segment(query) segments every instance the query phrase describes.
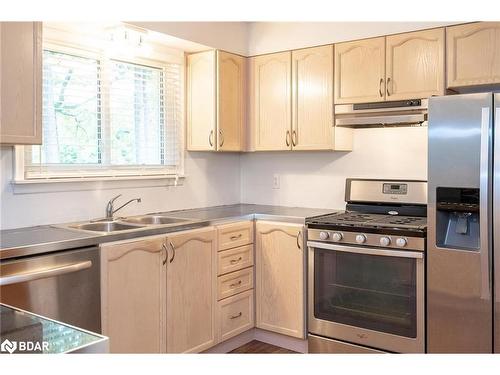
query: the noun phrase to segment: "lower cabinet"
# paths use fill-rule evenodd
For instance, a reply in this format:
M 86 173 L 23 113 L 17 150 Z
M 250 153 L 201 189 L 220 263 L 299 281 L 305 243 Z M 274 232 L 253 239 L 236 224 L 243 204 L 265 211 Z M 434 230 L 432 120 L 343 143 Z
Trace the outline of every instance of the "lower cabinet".
M 110 353 L 198 353 L 254 327 L 300 338 L 305 338 L 304 230 L 302 225 L 286 223 L 258 221 L 255 225 L 255 260 L 252 234 L 244 245 L 228 249 L 224 246 L 218 246 L 217 238 L 228 230 L 227 225 L 219 228 L 209 227 L 163 235 L 146 237 L 109 243 L 101 245 L 101 287 L 102 333 L 110 338 Z M 236 222 L 235 227 L 243 224 Z
M 110 353 L 191 353 L 200 352 L 216 344 L 217 337 L 216 322 L 217 281 L 216 254 L 216 232 L 213 226 L 173 234 L 168 236 L 164 235 L 110 243 L 101 245 L 101 297 L 103 334 L 110 338 Z
M 164 245 L 166 240 L 164 235 L 110 243 L 101 245 L 101 291 L 102 333 L 110 338 L 110 353 L 161 353 L 166 351 L 165 331 L 166 295 L 165 284 L 166 270 L 166 250 Z
M 303 231 L 303 225 L 287 223 L 256 221 L 256 326 L 259 328 L 298 338 L 305 338 L 305 255 Z
M 216 331 L 215 308 L 217 291 L 216 244 L 216 232 L 213 227 L 208 227 L 169 235 L 167 241 L 171 253 L 167 262 L 167 300 L 166 317 L 167 353 L 195 353 L 203 351 L 216 344 Z

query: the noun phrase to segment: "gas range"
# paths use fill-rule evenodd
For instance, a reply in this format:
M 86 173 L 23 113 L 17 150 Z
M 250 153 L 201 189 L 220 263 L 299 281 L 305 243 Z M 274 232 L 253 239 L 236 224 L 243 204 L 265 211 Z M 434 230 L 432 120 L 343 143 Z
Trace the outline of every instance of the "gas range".
M 423 181 L 347 179 L 346 184 L 346 211 L 307 218 L 308 274 L 308 339 L 310 352 L 331 353 L 356 352 L 360 353 L 385 351 L 407 353 L 424 353 L 425 334 L 424 307 L 425 263 L 427 183 Z

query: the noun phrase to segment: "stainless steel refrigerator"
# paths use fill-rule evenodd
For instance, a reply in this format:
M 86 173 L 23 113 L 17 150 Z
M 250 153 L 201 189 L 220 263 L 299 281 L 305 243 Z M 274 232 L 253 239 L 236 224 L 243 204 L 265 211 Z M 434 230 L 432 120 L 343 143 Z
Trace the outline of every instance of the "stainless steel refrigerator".
M 500 353 L 500 94 L 482 93 L 431 98 L 429 103 L 428 184 L 427 294 L 427 351 L 431 353 Z

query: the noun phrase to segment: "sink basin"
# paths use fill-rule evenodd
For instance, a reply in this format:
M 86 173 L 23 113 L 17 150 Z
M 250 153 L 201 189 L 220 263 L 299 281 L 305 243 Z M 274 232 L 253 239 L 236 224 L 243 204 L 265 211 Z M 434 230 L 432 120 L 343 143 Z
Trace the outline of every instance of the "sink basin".
M 131 223 L 136 224 L 153 225 L 157 225 L 176 224 L 188 221 L 187 219 L 172 218 L 172 217 L 157 215 L 146 215 L 144 216 L 134 217 L 122 219 L 123 222 Z
M 137 225 L 132 225 L 114 221 L 101 221 L 97 222 L 87 223 L 70 226 L 75 229 L 109 233 L 108 232 L 120 231 L 132 229 L 137 229 L 142 227 Z

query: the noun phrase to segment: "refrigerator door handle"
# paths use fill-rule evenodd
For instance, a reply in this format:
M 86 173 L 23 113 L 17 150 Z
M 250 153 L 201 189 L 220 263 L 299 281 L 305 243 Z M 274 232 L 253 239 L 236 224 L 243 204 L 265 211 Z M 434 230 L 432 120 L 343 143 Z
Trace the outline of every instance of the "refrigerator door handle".
M 491 222 L 490 217 L 490 195 L 491 197 L 490 181 L 491 139 L 491 128 L 490 107 L 483 107 L 481 117 L 481 136 L 480 173 L 480 257 L 481 279 L 481 299 L 491 299 L 490 274 L 490 252 L 491 240 L 489 239 Z

